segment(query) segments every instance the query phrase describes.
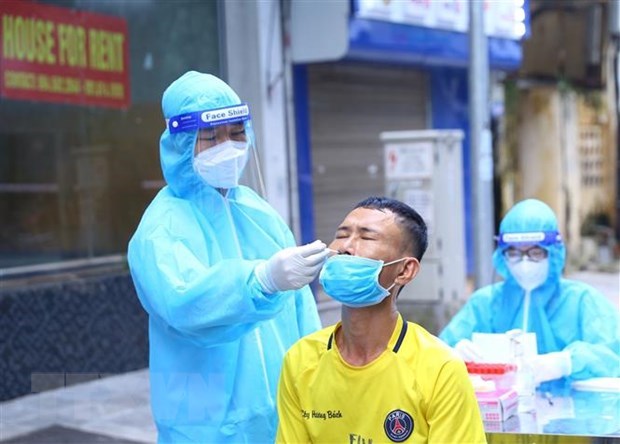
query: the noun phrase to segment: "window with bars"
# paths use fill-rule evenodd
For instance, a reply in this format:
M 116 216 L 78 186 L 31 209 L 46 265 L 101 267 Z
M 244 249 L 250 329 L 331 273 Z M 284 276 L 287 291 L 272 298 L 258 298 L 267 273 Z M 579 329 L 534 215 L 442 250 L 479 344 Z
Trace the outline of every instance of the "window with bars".
M 190 0 L 114 1 L 88 0 L 42 0 L 28 3 L 33 14 L 41 12 L 42 6 L 64 8 L 68 16 L 82 12 L 109 16 L 126 21 L 128 32 L 128 69 L 130 73 L 131 100 L 127 110 L 86 104 L 64 103 L 34 93 L 30 100 L 0 98 L 0 277 L 9 269 L 43 266 L 54 263 L 90 260 L 123 255 L 144 209 L 164 184 L 159 159 L 159 138 L 164 128 L 161 107 L 162 93 L 170 82 L 189 69 L 220 74 L 220 46 L 218 26 L 218 2 Z M 0 1 L 0 17 L 4 14 L 12 2 Z M 0 55 L 0 75 L 4 68 Z
M 582 187 L 598 187 L 604 184 L 604 164 L 602 148 L 602 136 L 600 127 L 591 125 L 580 127 L 579 140 L 580 166 Z

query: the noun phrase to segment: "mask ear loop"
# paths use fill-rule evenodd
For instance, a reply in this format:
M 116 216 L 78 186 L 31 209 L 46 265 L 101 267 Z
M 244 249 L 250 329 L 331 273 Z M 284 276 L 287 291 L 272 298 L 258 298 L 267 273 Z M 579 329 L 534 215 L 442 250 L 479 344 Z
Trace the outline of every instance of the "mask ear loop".
M 405 260 L 408 258 L 406 257 L 402 257 L 404 258 L 399 259 L 386 263 L 383 264 L 382 267 L 388 266 Z M 391 293 L 391 290 L 395 287 L 396 283 L 395 281 L 385 290 Z
M 407 259 L 407 257 L 402 257 L 404 258 L 399 259 L 386 263 L 383 264 L 382 267 L 388 266 L 393 264 L 396 263 L 403 261 Z

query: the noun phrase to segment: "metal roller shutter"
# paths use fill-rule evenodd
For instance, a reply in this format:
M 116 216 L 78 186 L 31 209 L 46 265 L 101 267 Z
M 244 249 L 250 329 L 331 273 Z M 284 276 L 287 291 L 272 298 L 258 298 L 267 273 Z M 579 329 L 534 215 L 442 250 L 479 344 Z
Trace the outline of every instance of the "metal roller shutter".
M 382 131 L 423 129 L 428 127 L 428 77 L 426 73 L 405 67 L 379 66 L 360 63 L 314 64 L 308 67 L 310 116 L 313 174 L 313 190 L 316 237 L 328 243 L 333 239 L 335 230 L 346 214 L 359 201 L 369 196 L 384 194 L 383 148 L 378 136 Z

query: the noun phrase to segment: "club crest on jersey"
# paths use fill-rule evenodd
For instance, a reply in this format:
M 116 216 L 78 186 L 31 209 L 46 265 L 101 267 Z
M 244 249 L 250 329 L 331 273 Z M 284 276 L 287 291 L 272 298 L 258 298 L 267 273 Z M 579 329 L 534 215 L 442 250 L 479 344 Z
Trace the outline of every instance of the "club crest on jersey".
M 403 410 L 398 409 L 390 412 L 386 417 L 384 424 L 384 430 L 389 439 L 394 442 L 403 442 L 410 436 L 414 428 L 414 424 L 412 416 Z

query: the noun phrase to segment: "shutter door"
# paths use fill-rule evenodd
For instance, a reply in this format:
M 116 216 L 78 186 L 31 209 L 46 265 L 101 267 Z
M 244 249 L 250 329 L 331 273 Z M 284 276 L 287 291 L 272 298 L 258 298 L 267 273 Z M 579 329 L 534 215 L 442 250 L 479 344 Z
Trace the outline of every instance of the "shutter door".
M 311 64 L 308 68 L 313 181 L 315 231 L 316 237 L 329 244 L 339 224 L 356 203 L 371 195 L 384 195 L 383 149 L 378 136 L 382 131 L 427 129 L 427 109 L 428 81 L 426 73 L 403 67 L 383 67 L 361 63 Z

